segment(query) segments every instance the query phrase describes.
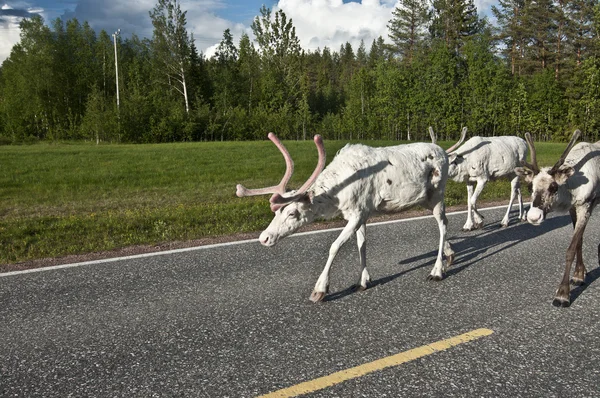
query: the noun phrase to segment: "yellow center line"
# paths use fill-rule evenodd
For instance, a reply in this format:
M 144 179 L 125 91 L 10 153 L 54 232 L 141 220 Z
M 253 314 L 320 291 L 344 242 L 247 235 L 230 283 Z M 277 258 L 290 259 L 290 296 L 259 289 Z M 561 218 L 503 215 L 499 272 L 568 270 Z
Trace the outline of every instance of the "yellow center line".
M 446 350 L 457 345 L 475 340 L 493 334 L 493 330 L 483 328 L 478 329 L 456 336 L 383 358 L 351 368 L 347 369 L 325 376 L 260 396 L 259 398 L 273 398 L 292 397 L 313 392 L 341 383 L 345 381 L 363 376 L 370 373 L 390 367 L 395 366 L 438 352 Z

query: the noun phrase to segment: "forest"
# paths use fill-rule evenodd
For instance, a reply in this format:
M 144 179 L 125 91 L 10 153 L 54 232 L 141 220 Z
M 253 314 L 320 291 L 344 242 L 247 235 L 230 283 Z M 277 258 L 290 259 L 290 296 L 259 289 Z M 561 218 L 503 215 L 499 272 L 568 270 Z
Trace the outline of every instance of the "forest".
M 21 20 L 21 38 L 0 68 L 0 144 L 15 144 L 45 141 L 88 141 L 98 143 L 150 143 L 200 141 L 230 141 L 264 139 L 271 130 L 283 139 L 304 140 L 317 133 L 326 139 L 361 140 L 428 140 L 427 126 L 432 126 L 442 140 L 456 139 L 464 125 L 471 135 L 522 135 L 529 131 L 538 140 L 564 141 L 576 127 L 582 130 L 586 140 L 600 140 L 600 4 L 595 0 L 500 0 L 492 9 L 494 23 L 480 16 L 472 0 L 400 0 L 387 24 L 389 35 L 353 48 L 349 42 L 337 49 L 325 48 L 310 52 L 302 48 L 292 20 L 282 11 L 261 7 L 251 26 L 253 40 L 245 33 L 236 44 L 229 29 L 224 31 L 215 55 L 209 58 L 195 47 L 193 35 L 186 29 L 186 13 L 177 0 L 159 0 L 149 14 L 154 28 L 152 39 L 94 31 L 86 21 L 55 19 L 48 24 L 40 17 Z

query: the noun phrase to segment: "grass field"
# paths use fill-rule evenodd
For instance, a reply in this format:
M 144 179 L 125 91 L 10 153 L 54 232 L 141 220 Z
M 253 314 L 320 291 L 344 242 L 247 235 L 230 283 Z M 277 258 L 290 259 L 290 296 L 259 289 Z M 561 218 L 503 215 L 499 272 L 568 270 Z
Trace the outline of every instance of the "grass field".
M 262 230 L 272 219 L 267 197 L 236 198 L 235 185 L 240 182 L 250 188 L 278 184 L 285 168 L 282 156 L 269 140 L 257 142 L 226 142 L 138 145 L 46 144 L 0 147 L 0 265 L 34 259 L 109 250 L 133 245 L 180 241 Z M 300 142 L 284 142 L 295 162 L 295 173 L 289 185 L 296 188 L 313 172 L 317 157 L 313 141 Z M 565 144 L 539 143 L 537 147 L 539 165 L 550 164 L 560 156 Z M 489 184 L 483 191 L 482 200 L 508 200 L 509 184 L 506 180 Z M 466 203 L 466 190 L 463 185 L 449 182 L 446 200 L 448 206 Z M 328 162 L 346 142 L 329 141 L 325 143 Z M 399 142 L 370 141 L 365 143 L 374 146 L 395 145 Z M 441 142 L 446 149 L 453 143 Z

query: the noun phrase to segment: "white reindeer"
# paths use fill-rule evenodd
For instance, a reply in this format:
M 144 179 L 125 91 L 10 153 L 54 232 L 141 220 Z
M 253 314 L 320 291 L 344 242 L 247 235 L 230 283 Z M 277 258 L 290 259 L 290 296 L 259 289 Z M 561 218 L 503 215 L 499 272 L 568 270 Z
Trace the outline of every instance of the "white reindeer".
M 572 280 L 574 285 L 580 285 L 584 284 L 586 272 L 582 256 L 582 244 L 584 231 L 593 210 L 600 200 L 600 141 L 593 144 L 585 142 L 574 145 L 580 134 L 580 130 L 575 130 L 570 142 L 560 158 L 554 166 L 540 169 L 537 164 L 535 148 L 530 135 L 526 134 L 527 142 L 530 148 L 532 164 L 524 163 L 525 167 L 516 167 L 515 172 L 522 177 L 531 185 L 532 197 L 531 207 L 527 214 L 527 219 L 531 224 L 539 225 L 546 219 L 546 215 L 552 211 L 565 212 L 569 211 L 574 228 L 574 232 L 566 254 L 566 264 L 563 277 L 553 301 L 553 305 L 565 307 L 570 306 L 570 268 L 576 256 L 576 266 Z
M 443 199 L 447 179 L 448 165 L 447 153 L 436 144 L 418 143 L 390 147 L 374 148 L 359 144 L 347 145 L 341 149 L 325 170 L 325 150 L 321 137 L 317 135 L 313 138 L 319 154 L 318 164 L 312 175 L 298 191 L 286 192 L 285 188 L 293 172 L 293 162 L 288 152 L 274 134 L 269 133 L 268 137 L 282 152 L 287 166 L 285 174 L 279 185 L 267 188 L 249 190 L 241 185 L 236 186 L 238 197 L 271 193 L 271 208 L 275 215 L 269 226 L 259 237 L 260 243 L 266 246 L 275 245 L 279 239 L 286 237 L 317 218 L 330 218 L 342 215 L 348 223 L 330 248 L 328 259 L 310 297 L 313 302 L 320 302 L 328 291 L 330 267 L 339 249 L 355 232 L 357 239 L 361 270 L 358 286 L 360 290 L 367 289 L 370 278 L 366 265 L 366 222 L 370 215 L 377 211 L 396 211 L 417 205 L 422 205 L 432 210 L 439 227 L 440 238 L 437 259 L 428 279 L 437 281 L 443 279 L 445 267 L 441 258 L 444 252 L 448 266 L 453 262 L 454 253 L 446 238 L 447 221 Z
M 511 195 L 508 207 L 505 215 L 501 222 L 502 227 L 508 226 L 509 220 L 509 214 L 516 195 L 518 197 L 519 209 L 519 219 L 523 219 L 523 205 L 518 176 L 514 173 L 514 169 L 522 164 L 527 155 L 527 145 L 523 139 L 515 136 L 483 137 L 473 136 L 454 152 L 449 154 L 449 177 L 458 182 L 467 182 L 468 205 L 467 220 L 462 229 L 468 231 L 480 228 L 483 224 L 483 216 L 478 212 L 476 202 L 485 185 L 489 181 L 504 177 L 511 179 Z

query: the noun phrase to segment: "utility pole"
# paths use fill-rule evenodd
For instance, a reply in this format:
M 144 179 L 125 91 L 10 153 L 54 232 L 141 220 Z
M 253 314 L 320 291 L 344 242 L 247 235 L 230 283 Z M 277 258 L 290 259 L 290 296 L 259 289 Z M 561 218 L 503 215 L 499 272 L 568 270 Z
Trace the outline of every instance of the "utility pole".
M 116 94 L 117 110 L 119 110 L 120 101 L 119 100 L 119 88 L 118 67 L 117 46 L 117 38 L 120 34 L 120 29 L 119 29 L 111 36 L 113 36 L 114 42 L 115 62 L 116 80 Z

